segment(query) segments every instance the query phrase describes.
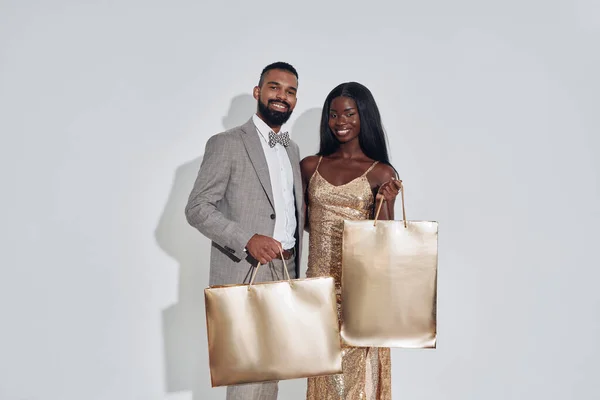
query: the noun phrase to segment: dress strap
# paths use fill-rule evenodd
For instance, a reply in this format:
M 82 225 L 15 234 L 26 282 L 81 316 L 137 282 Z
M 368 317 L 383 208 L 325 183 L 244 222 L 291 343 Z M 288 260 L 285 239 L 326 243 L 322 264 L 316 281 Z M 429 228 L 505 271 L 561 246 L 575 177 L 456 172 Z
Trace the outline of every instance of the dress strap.
M 320 156 L 319 160 L 318 161 L 317 165 L 315 169 L 315 173 L 317 171 L 322 160 L 323 156 Z
M 380 161 L 375 161 L 363 175 L 364 176 L 366 176 L 379 162 Z
M 317 165 L 314 171 L 309 180 L 309 184 L 311 183 L 314 176 L 318 174 L 318 168 L 320 164 L 323 157 L 324 156 L 320 156 L 319 160 L 318 161 Z

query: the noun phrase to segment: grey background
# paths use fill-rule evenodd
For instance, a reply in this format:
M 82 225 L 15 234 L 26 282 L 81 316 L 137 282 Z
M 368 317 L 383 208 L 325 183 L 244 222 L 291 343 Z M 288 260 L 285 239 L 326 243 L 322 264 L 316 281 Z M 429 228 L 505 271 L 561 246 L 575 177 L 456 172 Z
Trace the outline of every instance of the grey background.
M 317 150 L 319 110 L 327 93 L 341 81 L 355 80 L 369 86 L 378 102 L 389 137 L 392 160 L 405 183 L 409 218 L 440 221 L 439 294 L 439 342 L 437 350 L 393 350 L 393 399 L 600 399 L 599 371 L 600 299 L 597 252 L 600 196 L 598 151 L 600 71 L 600 5 L 592 1 L 527 1 L 305 2 L 274 4 L 262 1 L 217 3 L 144 1 L 96 2 L 0 1 L 0 244 L 0 400 L 198 400 L 223 398 L 223 389 L 209 389 L 202 291 L 208 280 L 208 241 L 186 224 L 182 211 L 209 136 L 248 119 L 256 106 L 250 94 L 263 66 L 278 59 L 293 63 L 300 72 L 299 103 L 288 125 L 304 156 Z M 297 380 L 281 383 L 281 399 L 303 399 L 305 381 Z

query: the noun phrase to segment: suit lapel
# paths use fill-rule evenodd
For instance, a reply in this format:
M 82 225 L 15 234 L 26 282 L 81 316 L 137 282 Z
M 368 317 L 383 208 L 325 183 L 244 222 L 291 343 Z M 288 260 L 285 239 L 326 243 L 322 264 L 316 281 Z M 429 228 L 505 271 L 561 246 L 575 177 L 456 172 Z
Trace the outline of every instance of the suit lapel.
M 265 192 L 272 207 L 274 208 L 274 203 L 271 182 L 266 158 L 255 126 L 252 119 L 251 119 L 242 126 L 242 137 L 246 150 L 261 184 Z

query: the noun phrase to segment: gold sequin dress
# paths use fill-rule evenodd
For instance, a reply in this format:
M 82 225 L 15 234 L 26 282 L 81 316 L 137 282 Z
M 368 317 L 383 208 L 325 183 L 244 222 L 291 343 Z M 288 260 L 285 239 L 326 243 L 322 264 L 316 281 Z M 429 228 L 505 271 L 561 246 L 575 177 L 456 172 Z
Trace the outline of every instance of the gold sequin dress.
M 319 159 L 318 165 L 308 184 L 309 251 L 307 277 L 333 276 L 336 283 L 338 318 L 341 318 L 341 268 L 343 220 L 362 220 L 371 218 L 374 201 L 372 190 L 366 176 L 378 162 L 375 162 L 364 174 L 344 185 L 333 185 L 323 178 L 318 171 L 321 159 Z M 343 374 L 311 378 L 308 379 L 307 400 L 391 400 L 391 360 L 389 348 L 360 348 L 343 346 Z

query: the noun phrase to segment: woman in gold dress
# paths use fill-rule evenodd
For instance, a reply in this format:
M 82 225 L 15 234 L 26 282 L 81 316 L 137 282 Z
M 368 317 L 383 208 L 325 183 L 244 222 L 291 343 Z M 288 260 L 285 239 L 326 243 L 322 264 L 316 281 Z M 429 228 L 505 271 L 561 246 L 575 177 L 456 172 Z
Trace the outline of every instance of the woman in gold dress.
M 320 149 L 318 155 L 306 157 L 301 163 L 302 174 L 306 197 L 307 223 L 306 229 L 309 233 L 309 245 L 307 277 L 330 276 L 335 277 L 339 319 L 341 316 L 341 259 L 343 220 L 373 219 L 375 200 L 385 200 L 379 219 L 393 219 L 394 202 L 400 186 L 394 169 L 389 162 L 385 136 L 378 108 L 370 91 L 364 86 L 354 81 L 337 86 L 327 97 L 323 107 L 320 131 Z M 391 400 L 391 364 L 389 348 L 360 348 L 343 346 L 343 374 L 337 375 L 308 378 L 307 400 Z

